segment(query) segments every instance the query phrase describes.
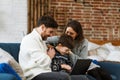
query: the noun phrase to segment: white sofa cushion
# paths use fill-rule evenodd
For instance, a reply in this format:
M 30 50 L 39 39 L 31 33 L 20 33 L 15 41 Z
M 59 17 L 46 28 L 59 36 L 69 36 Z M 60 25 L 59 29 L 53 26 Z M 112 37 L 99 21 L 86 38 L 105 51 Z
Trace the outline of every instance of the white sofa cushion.
M 22 79 L 23 80 L 25 80 L 25 78 L 23 74 L 23 72 L 20 66 L 17 62 L 9 53 L 4 50 L 0 48 L 0 63 L 8 63 L 17 73 Z
M 95 49 L 101 46 L 92 42 L 88 41 L 88 51 L 91 50 Z

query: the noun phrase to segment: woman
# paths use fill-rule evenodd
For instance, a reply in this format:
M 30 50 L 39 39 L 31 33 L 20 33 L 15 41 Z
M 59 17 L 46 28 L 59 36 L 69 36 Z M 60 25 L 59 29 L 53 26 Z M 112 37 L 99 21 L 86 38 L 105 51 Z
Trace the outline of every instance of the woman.
M 63 34 L 65 33 L 66 34 L 70 36 L 74 39 L 74 49 L 73 47 L 72 52 L 69 53 L 71 60 L 74 66 L 75 62 L 76 64 L 77 59 L 83 59 L 87 58 L 88 54 L 88 48 L 87 50 L 88 46 L 88 40 L 84 38 L 83 33 L 82 27 L 80 23 L 79 22 L 75 20 L 70 20 L 72 21 L 68 22 L 68 24 L 67 24 Z M 91 76 L 87 75 L 88 76 L 84 75 L 71 75 L 71 79 L 74 80 L 94 80 Z M 58 42 L 59 38 L 59 36 L 52 36 L 54 37 L 49 37 L 46 42 L 51 44 L 55 46 Z
M 72 52 L 70 52 L 70 56 L 73 63 L 74 65 L 77 59 L 87 58 L 88 54 L 88 48 L 87 50 L 88 46 L 88 42 L 87 39 L 84 38 L 83 33 L 82 27 L 80 23 L 81 22 L 79 22 L 75 20 L 70 20 L 72 21 L 68 22 L 68 24 L 67 24 L 65 29 L 64 32 L 66 34 L 72 37 L 74 40 L 75 47 L 72 49 Z M 58 42 L 59 38 L 58 36 L 53 36 L 55 37 L 50 37 L 47 39 L 47 43 L 53 43 L 54 45 Z

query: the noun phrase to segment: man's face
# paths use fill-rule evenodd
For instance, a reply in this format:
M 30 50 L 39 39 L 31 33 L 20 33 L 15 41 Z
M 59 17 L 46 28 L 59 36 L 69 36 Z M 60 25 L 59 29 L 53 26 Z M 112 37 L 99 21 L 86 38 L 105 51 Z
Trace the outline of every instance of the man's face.
M 45 40 L 48 39 L 46 38 L 54 35 L 55 35 L 56 29 L 54 28 L 47 28 L 45 27 L 43 31 L 42 37 L 44 41 Z

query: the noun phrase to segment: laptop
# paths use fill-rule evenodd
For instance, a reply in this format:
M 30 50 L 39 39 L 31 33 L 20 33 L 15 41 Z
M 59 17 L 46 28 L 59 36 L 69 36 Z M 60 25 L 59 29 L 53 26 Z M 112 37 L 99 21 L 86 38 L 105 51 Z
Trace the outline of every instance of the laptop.
M 76 75 L 85 74 L 88 69 L 90 65 L 92 60 L 90 59 L 78 59 L 75 64 L 70 74 L 71 75 Z

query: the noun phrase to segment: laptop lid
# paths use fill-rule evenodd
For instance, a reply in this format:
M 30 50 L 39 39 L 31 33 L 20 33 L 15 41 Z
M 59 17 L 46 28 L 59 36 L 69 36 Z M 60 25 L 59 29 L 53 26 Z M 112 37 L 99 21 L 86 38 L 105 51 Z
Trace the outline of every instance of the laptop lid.
M 92 60 L 90 59 L 78 59 L 75 64 L 73 68 L 71 73 L 69 74 L 72 75 L 76 75 L 85 74 L 89 67 Z

